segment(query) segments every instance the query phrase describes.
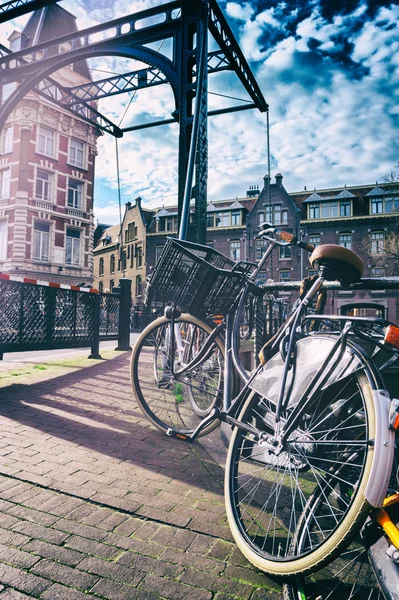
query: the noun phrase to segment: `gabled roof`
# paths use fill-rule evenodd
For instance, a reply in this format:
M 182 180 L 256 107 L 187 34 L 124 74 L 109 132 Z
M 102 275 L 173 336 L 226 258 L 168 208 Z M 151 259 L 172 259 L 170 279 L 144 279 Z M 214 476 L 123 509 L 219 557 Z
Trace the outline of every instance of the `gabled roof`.
M 367 197 L 378 196 L 382 196 L 386 194 L 388 192 L 385 192 L 382 188 L 377 185 L 370 191 L 370 192 L 366 194 Z
M 345 185 L 345 189 L 336 196 L 337 199 L 351 198 L 355 198 L 356 196 L 347 190 Z
M 322 200 L 321 196 L 314 191 L 305 201 L 304 199 L 304 203 L 307 202 L 317 202 L 321 200 Z
M 232 210 L 243 209 L 243 207 L 237 200 L 229 206 L 228 207 L 229 210 Z

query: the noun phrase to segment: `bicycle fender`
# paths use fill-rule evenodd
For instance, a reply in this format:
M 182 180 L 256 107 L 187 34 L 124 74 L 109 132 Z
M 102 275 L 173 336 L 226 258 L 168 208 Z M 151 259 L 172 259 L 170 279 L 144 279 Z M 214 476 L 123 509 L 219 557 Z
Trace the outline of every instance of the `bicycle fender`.
M 377 389 L 372 392 L 375 406 L 376 432 L 373 451 L 374 455 L 368 482 L 365 489 L 365 497 L 369 504 L 375 508 L 381 507 L 386 494 L 392 469 L 395 443 L 395 433 L 389 427 L 389 419 L 390 397 L 388 392 L 383 389 Z

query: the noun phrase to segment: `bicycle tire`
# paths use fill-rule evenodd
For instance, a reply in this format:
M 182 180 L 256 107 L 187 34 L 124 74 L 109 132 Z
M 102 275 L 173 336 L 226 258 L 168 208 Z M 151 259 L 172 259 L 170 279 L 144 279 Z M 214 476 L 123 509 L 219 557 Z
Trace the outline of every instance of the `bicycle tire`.
M 160 317 L 151 323 L 140 335 L 133 349 L 130 366 L 131 382 L 134 395 L 143 413 L 160 431 L 167 432 L 172 431 L 185 435 L 190 435 L 201 421 L 215 405 L 221 405 L 223 398 L 223 382 L 224 346 L 222 340 L 217 336 L 214 341 L 214 347 L 211 356 L 205 357 L 200 364 L 180 377 L 173 378 L 165 369 L 166 359 L 166 350 L 162 345 L 170 325 L 170 321 L 164 317 Z M 212 331 L 212 327 L 206 323 L 189 314 L 183 314 L 175 321 L 181 339 L 183 358 L 189 363 L 199 350 Z M 206 435 L 220 424 L 217 419 L 200 432 L 200 436 Z M 176 367 L 181 358 L 176 350 L 174 359 Z
M 337 381 L 331 381 L 314 399 L 312 406 L 279 458 L 269 453 L 256 443 L 253 435 L 239 428 L 233 431 L 226 464 L 225 493 L 228 521 L 234 538 L 243 555 L 259 569 L 272 575 L 289 577 L 313 572 L 334 558 L 357 533 L 367 517 L 369 506 L 364 496 L 373 458 L 368 441 L 375 436 L 375 411 L 371 385 L 367 372 L 363 369 Z M 254 425 L 272 431 L 274 403 L 252 391 L 238 418 L 245 424 Z M 351 488 L 350 500 L 347 504 L 337 491 L 338 483 L 343 478 Z M 319 514 L 311 497 L 324 486 L 325 502 L 318 504 Z M 304 531 L 308 538 L 298 540 L 298 531 Z M 278 368 L 273 377 L 279 380 Z M 281 357 L 275 357 L 276 365 L 280 359 L 283 369 Z
M 384 600 L 384 595 L 368 559 L 367 550 L 360 540 L 352 543 L 343 553 L 324 569 L 317 573 L 317 578 L 302 578 L 283 584 L 283 600 Z

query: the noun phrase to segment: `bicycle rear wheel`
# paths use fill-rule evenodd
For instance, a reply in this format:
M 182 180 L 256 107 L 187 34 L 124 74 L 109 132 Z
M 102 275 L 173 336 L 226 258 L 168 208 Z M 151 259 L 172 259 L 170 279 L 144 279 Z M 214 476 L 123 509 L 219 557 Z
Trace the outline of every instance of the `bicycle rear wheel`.
M 182 314 L 175 322 L 173 334 L 175 340 L 173 357 L 171 345 L 172 334 L 171 329 L 171 322 L 164 317 L 157 319 L 142 332 L 134 347 L 131 360 L 131 379 L 133 392 L 142 411 L 157 428 L 165 432 L 171 429 L 178 433 L 189 435 L 215 405 L 221 405 L 223 397 L 223 365 L 224 347 L 220 338 L 216 337 L 213 343 L 200 362 L 181 375 L 175 374 L 192 361 L 200 352 L 212 332 L 212 328 L 192 315 Z M 215 420 L 199 434 L 205 435 L 219 425 L 219 421 Z
M 373 453 L 369 441 L 375 437 L 375 411 L 371 384 L 365 371 L 359 369 L 328 383 L 313 399 L 312 404 L 280 454 L 272 454 L 253 434 L 238 428 L 234 430 L 227 457 L 225 487 L 227 516 L 235 541 L 247 559 L 260 569 L 274 575 L 287 576 L 312 572 L 334 558 L 359 530 L 367 515 L 369 507 L 364 495 L 373 459 Z M 274 432 L 276 402 L 252 392 L 239 416 L 244 425 L 249 425 L 267 433 Z M 280 356 L 275 356 L 272 374 L 276 381 L 281 380 L 283 365 Z

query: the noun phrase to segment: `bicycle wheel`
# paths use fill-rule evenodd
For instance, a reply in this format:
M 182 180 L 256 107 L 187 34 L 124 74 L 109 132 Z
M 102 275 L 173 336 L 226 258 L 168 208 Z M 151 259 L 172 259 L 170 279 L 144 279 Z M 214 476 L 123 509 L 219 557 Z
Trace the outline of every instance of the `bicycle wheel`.
M 131 361 L 131 379 L 133 392 L 142 411 L 157 428 L 165 432 L 171 429 L 189 435 L 214 406 L 222 403 L 223 393 L 223 363 L 224 345 L 218 336 L 205 354 L 201 362 L 181 375 L 175 374 L 192 360 L 202 349 L 212 330 L 210 326 L 191 315 L 184 314 L 176 320 L 174 333 L 175 345 L 174 357 L 171 356 L 171 322 L 164 317 L 159 318 L 152 323 L 142 332 L 133 349 Z M 216 420 L 203 430 L 200 435 L 205 435 L 218 426 L 220 421 Z
M 347 549 L 337 558 L 314 576 L 305 578 L 299 578 L 289 583 L 284 584 L 283 593 L 284 600 L 384 600 L 384 596 L 381 590 L 377 579 L 369 563 L 367 549 L 358 535 Z
M 234 430 L 227 459 L 225 485 L 227 515 L 235 541 L 247 559 L 260 569 L 271 574 L 283 576 L 312 572 L 334 558 L 358 531 L 366 518 L 369 506 L 364 497 L 373 457 L 369 440 L 375 437 L 375 411 L 371 384 L 365 371 L 357 366 L 356 370 L 342 371 L 338 378 L 330 377 L 320 392 L 315 395 L 309 408 L 296 429 L 290 436 L 281 453 L 277 455 L 269 451 L 253 434 L 238 428 Z M 273 396 L 271 384 L 268 397 L 251 393 L 241 413 L 240 420 L 267 433 L 274 432 L 276 400 Z M 281 381 L 283 364 L 279 354 L 268 362 L 270 377 L 266 366 L 265 379 L 276 382 Z M 291 401 L 288 411 L 295 410 L 295 404 L 304 388 L 293 385 Z M 299 349 L 296 368 L 299 381 L 305 368 L 300 361 L 301 353 Z M 307 338 L 298 342 L 299 346 L 313 344 L 313 339 Z M 325 338 L 328 348 L 333 342 Z M 314 358 L 317 366 L 317 351 Z

